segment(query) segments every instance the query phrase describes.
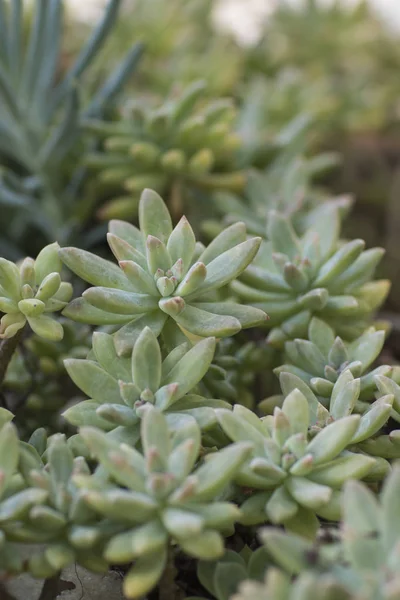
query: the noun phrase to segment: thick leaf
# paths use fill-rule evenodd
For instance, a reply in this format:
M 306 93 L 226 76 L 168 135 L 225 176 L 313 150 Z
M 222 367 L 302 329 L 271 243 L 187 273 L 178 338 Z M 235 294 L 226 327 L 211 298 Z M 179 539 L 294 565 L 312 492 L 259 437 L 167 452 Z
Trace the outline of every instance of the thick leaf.
M 61 272 L 62 264 L 59 255 L 60 248 L 57 242 L 44 247 L 36 258 L 34 266 L 35 276 L 35 281 L 37 285 L 41 284 L 45 277 L 55 272 L 59 273 Z
M 105 431 L 111 431 L 116 426 L 109 421 L 102 418 L 98 415 L 97 410 L 102 404 L 89 400 L 85 401 L 79 402 L 62 413 L 62 416 L 72 425 L 78 427 L 87 426 L 96 427 Z
M 314 281 L 314 285 L 320 287 L 325 287 L 335 280 L 335 278 L 344 272 L 358 257 L 362 252 L 365 246 L 365 241 L 358 239 L 356 239 L 342 246 L 320 269 L 316 280 Z
M 119 564 L 129 562 L 136 558 L 147 554 L 151 554 L 164 548 L 167 541 L 167 534 L 161 523 L 158 521 L 152 521 L 134 529 L 117 535 L 112 538 L 105 549 L 105 556 L 108 561 Z
M 64 363 L 66 370 L 76 385 L 89 397 L 101 403 L 110 403 L 123 404 L 118 383 L 114 378 L 105 371 L 96 362 L 87 360 L 77 359 L 66 359 Z
M 220 255 L 207 264 L 207 275 L 205 280 L 193 294 L 187 298 L 193 298 L 203 293 L 222 287 L 234 279 L 251 263 L 258 251 L 261 242 L 261 238 L 253 238 L 241 243 Z
M 124 594 L 129 599 L 139 598 L 149 593 L 157 584 L 165 568 L 167 557 L 166 549 L 164 549 L 139 557 L 135 564 L 128 572 L 124 579 L 123 588 Z
M 238 222 L 227 228 L 218 235 L 201 254 L 198 259 L 206 265 L 225 252 L 239 244 L 245 242 L 246 238 L 246 228 L 243 222 Z
M 340 488 L 348 479 L 360 479 L 367 475 L 376 462 L 373 458 L 362 454 L 357 454 L 345 452 L 338 458 L 313 470 L 307 478 L 317 483 L 335 488 Z
M 183 510 L 179 508 L 171 508 L 163 509 L 162 516 L 162 522 L 169 533 L 180 540 L 184 540 L 200 534 L 204 527 L 204 519 L 200 516 L 188 511 Z
M 155 335 L 149 327 L 145 327 L 139 336 L 134 346 L 132 356 L 132 377 L 133 381 L 140 391 L 148 389 L 155 393 L 160 386 L 161 378 L 161 351 Z
M 262 456 L 264 453 L 264 440 L 268 435 L 266 431 L 264 436 L 260 431 L 252 426 L 253 425 L 244 419 L 244 418 L 229 410 L 221 409 L 216 409 L 216 414 L 220 425 L 227 436 L 234 442 L 251 442 L 254 446 L 255 453 Z
M 103 287 L 95 287 L 87 289 L 83 294 L 84 299 L 93 306 L 101 311 L 115 313 L 121 315 L 131 315 L 142 314 L 154 311 L 157 307 L 157 299 L 146 294 L 140 294 Z
M 151 275 L 155 275 L 158 269 L 160 269 L 165 272 L 169 270 L 172 266 L 172 261 L 165 244 L 159 239 L 149 234 L 146 241 L 146 255 L 148 271 Z
M 147 263 L 146 256 L 142 252 L 137 250 L 127 242 L 115 235 L 108 233 L 107 238 L 108 243 L 114 255 L 119 262 L 124 261 L 128 261 L 133 262 L 138 265 L 143 269 L 147 269 Z
M 106 333 L 99 331 L 93 333 L 92 342 L 93 351 L 96 359 L 105 371 L 106 370 L 113 378 L 127 382 L 131 382 L 131 362 L 128 358 L 118 357 L 115 347 L 113 337 Z
M 129 281 L 121 270 L 111 262 L 97 256 L 86 251 L 70 247 L 68 248 L 63 248 L 59 250 L 59 255 L 64 264 L 78 276 L 92 285 L 99 286 L 130 291 L 132 287 Z
M 266 513 L 270 521 L 275 524 L 282 523 L 295 516 L 298 509 L 298 504 L 291 496 L 285 487 L 282 485 L 275 490 L 266 504 Z
M 132 315 L 125 315 L 107 312 L 96 308 L 82 297 L 74 299 L 63 311 L 62 315 L 78 322 L 91 324 L 94 325 L 102 325 L 123 324 L 132 320 Z
M 156 409 L 149 409 L 145 414 L 142 421 L 141 436 L 143 449 L 146 455 L 155 448 L 164 462 L 167 461 L 171 450 L 170 435 L 167 422 L 163 414 Z
M 64 335 L 64 331 L 61 323 L 52 318 L 45 315 L 41 315 L 36 317 L 28 317 L 27 320 L 32 330 L 40 337 L 42 337 L 48 340 L 57 342 L 62 340 Z
M 19 455 L 19 442 L 16 429 L 13 424 L 7 422 L 0 431 L 0 498 L 9 483 L 17 468 Z
M 358 536 L 363 536 L 377 532 L 380 527 L 381 510 L 374 494 L 364 485 L 356 481 L 348 481 L 345 486 L 342 501 L 343 519 L 345 528 Z M 392 522 L 390 527 L 395 526 Z
M 198 343 L 187 352 L 172 369 L 164 379 L 162 384 L 177 383 L 179 386 L 179 395 L 175 398 L 178 399 L 191 390 L 206 374 L 213 359 L 216 345 L 215 338 L 208 338 Z
M 176 227 L 175 227 L 168 240 L 167 245 L 167 249 L 174 264 L 178 259 L 182 259 L 183 263 L 183 272 L 185 273 L 188 269 L 191 263 L 195 249 L 196 241 L 193 230 L 185 216 L 183 216 Z
M 158 338 L 167 320 L 167 315 L 158 310 L 146 314 L 138 319 L 132 321 L 117 331 L 114 337 L 114 341 L 118 355 L 123 356 L 129 355 L 132 351 L 133 345 L 145 327 L 149 327 Z
M 343 418 L 329 425 L 320 431 L 311 441 L 307 447 L 307 453 L 312 454 L 314 464 L 317 465 L 331 460 L 337 456 L 350 442 L 358 427 L 360 419 L 360 415 L 352 415 Z
M 142 233 L 133 225 L 125 221 L 119 220 L 111 220 L 109 223 L 109 232 L 114 235 L 120 238 L 126 242 L 138 251 L 144 256 L 145 252 Z
M 177 315 L 174 318 L 178 324 L 188 331 L 196 335 L 203 337 L 213 336 L 218 337 L 225 337 L 233 335 L 240 331 L 241 327 L 239 320 L 234 317 L 214 314 L 187 304 L 184 309 Z
M 308 569 L 308 558 L 313 549 L 313 543 L 297 535 L 286 533 L 282 530 L 268 527 L 261 531 L 261 537 L 269 552 L 276 563 L 284 568 L 289 574 L 297 575 Z
M 153 190 L 145 189 L 142 194 L 139 205 L 139 217 L 140 229 L 145 241 L 149 235 L 154 236 L 166 244 L 172 232 L 172 224 L 169 212 L 162 198 Z
M 93 455 L 101 464 L 110 476 L 114 478 L 121 486 L 128 487 L 139 492 L 145 492 L 145 478 L 144 473 L 145 467 L 143 457 L 133 448 L 121 445 L 99 430 L 93 427 L 84 427 L 80 430 L 80 434 Z
M 287 416 L 291 427 L 291 434 L 301 434 L 307 437 L 308 429 L 310 423 L 309 414 L 309 407 L 307 399 L 300 390 L 296 388 L 288 394 L 283 403 L 282 408 L 283 413 Z
M 288 219 L 275 211 L 270 211 L 268 214 L 268 221 L 267 232 L 268 238 L 272 241 L 275 252 L 280 252 L 286 255 L 292 260 L 301 254 L 299 241 Z
M 197 501 L 203 502 L 211 500 L 221 492 L 235 476 L 245 461 L 250 455 L 252 448 L 252 443 L 241 442 L 229 446 L 219 451 L 213 456 L 195 472 L 197 483 L 195 496 Z
M 251 306 L 247 306 L 231 302 L 198 302 L 191 305 L 211 313 L 221 315 L 231 316 L 237 319 L 240 323 L 243 329 L 254 327 L 266 324 L 269 318 L 264 311 Z
M 315 317 L 313 317 L 310 323 L 309 330 L 309 338 L 312 343 L 316 345 L 324 356 L 327 357 L 332 345 L 333 345 L 335 338 L 334 332 L 331 327 L 321 320 Z
M 295 500 L 302 506 L 315 510 L 326 504 L 330 500 L 332 493 L 332 489 L 328 486 L 315 483 L 304 477 L 290 477 L 286 483 L 286 487 Z
M 180 541 L 180 545 L 184 552 L 199 559 L 208 560 L 214 560 L 222 556 L 224 551 L 224 545 L 222 536 L 218 533 L 214 531 L 206 531 L 196 536 Z

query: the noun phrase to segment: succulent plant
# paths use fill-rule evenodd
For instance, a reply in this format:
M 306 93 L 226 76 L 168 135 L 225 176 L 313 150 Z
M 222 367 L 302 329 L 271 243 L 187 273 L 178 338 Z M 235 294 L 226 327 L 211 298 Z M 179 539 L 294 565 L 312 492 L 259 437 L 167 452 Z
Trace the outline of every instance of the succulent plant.
M 367 371 L 381 352 L 385 339 L 385 332 L 381 330 L 376 330 L 372 327 L 368 329 L 359 337 L 349 343 L 344 342 L 340 337 L 335 337 L 335 332 L 328 324 L 314 316 L 310 322 L 307 334 L 307 339 L 296 339 L 286 342 L 284 348 L 284 363 L 273 371 L 278 375 L 282 372 L 289 372 L 301 378 L 316 394 L 327 398 L 331 395 L 334 385 L 344 370 L 350 370 L 353 376 L 360 379 L 360 392 L 359 399 L 370 399 L 376 389 L 374 375 L 381 375 L 390 376 L 393 372 L 393 367 L 386 365 L 380 366 L 371 371 Z
M 31 507 L 26 502 L 5 526 L 6 535 L 13 543 L 40 543 L 44 546 L 31 556 L 25 567 L 34 577 L 49 578 L 76 561 L 94 571 L 105 572 L 109 566 L 102 557 L 103 543 L 113 531 L 119 530 L 107 521 L 99 522 L 94 511 L 87 506 L 83 493 L 74 483 L 74 477 L 80 475 L 90 475 L 90 470 L 83 457 L 74 457 L 63 434 L 56 434 L 47 441 L 43 432 L 39 431 L 32 436 L 32 444 L 20 443 L 19 468 L 27 486 L 31 486 L 36 494 L 40 492 L 41 502 Z M 94 481 L 103 481 L 101 474 L 97 472 L 92 476 Z
M 204 588 L 217 600 L 229 600 L 234 592 L 236 592 L 241 582 L 247 579 L 258 580 L 262 580 L 269 558 L 265 548 L 261 547 L 252 552 L 247 545 L 239 552 L 235 552 L 231 550 L 227 550 L 221 559 L 217 561 L 199 561 L 197 571 L 197 577 Z M 190 597 L 185 600 L 204 600 L 197 597 Z
M 329 398 L 318 396 L 296 375 L 283 371 L 280 375 L 280 382 L 283 394 L 282 396 L 271 397 L 260 403 L 259 408 L 261 412 L 268 413 L 273 412 L 275 406 L 282 405 L 284 398 L 294 390 L 299 390 L 307 400 L 310 412 L 310 425 L 309 434 L 313 436 L 333 422 L 353 414 L 359 416 L 359 424 L 354 434 L 348 442 L 349 449 L 369 454 L 368 449 L 369 444 L 375 445 L 378 440 L 382 438 L 382 433 L 390 418 L 399 419 L 399 395 L 395 396 L 393 388 L 396 384 L 391 380 L 379 375 L 375 375 L 376 397 L 372 395 L 369 402 L 359 401 L 360 389 L 360 379 L 355 379 L 351 372 L 348 368 L 339 377 L 332 389 Z M 386 476 L 391 468 L 384 458 L 386 454 L 375 451 L 371 451 L 372 456 L 379 457 L 375 466 L 368 475 L 373 479 L 380 479 Z M 397 434 L 393 431 L 390 435 L 394 439 Z M 394 458 L 396 455 L 391 455 L 386 458 Z
M 197 385 L 207 371 L 211 363 L 215 348 L 215 338 L 207 338 L 193 346 L 188 342 L 178 346 L 162 360 L 162 353 L 154 333 L 147 327 L 141 333 L 134 346 L 131 358 L 117 356 L 112 336 L 105 333 L 98 332 L 93 335 L 93 350 L 91 359 L 67 359 L 65 363 L 66 369 L 76 385 L 84 391 L 90 398 L 71 407 L 64 413 L 64 417 L 75 426 L 89 425 L 98 427 L 106 431 L 116 430 L 115 434 L 135 444 L 140 435 L 140 421 L 148 409 L 154 406 L 159 410 L 166 413 L 168 422 L 172 425 L 177 415 L 186 414 L 193 416 L 202 428 L 208 429 L 217 423 L 213 408 L 229 407 L 228 403 L 218 400 L 207 399 L 195 393 Z
M 0 0 L 0 207 L 0 471 L 0 598 L 14 596 L 8 580 L 20 574 L 46 580 L 41 596 L 53 595 L 62 571 L 76 566 L 103 574 L 119 569 L 124 597 L 141 600 L 305 600 L 399 600 L 400 596 L 400 523 L 398 506 L 400 487 L 400 373 L 400 365 L 385 364 L 387 324 L 373 318 L 389 292 L 389 281 L 373 279 L 384 250 L 342 238 L 341 225 L 352 204 L 352 196 L 336 196 L 353 165 L 344 156 L 342 172 L 325 175 L 339 160 L 335 152 L 344 122 L 354 128 L 397 120 L 397 79 L 386 75 L 399 63 L 394 44 L 362 7 L 345 12 L 339 1 L 327 10 L 308 0 L 303 11 L 281 5 L 265 24 L 261 43 L 246 49 L 213 26 L 213 0 L 138 0 L 116 20 L 121 0 L 108 0 L 100 22 L 85 45 L 86 27 L 71 17 L 64 36 L 62 21 L 63 0 L 37 0 L 28 21 L 24 0 Z M 147 63 L 123 97 L 120 93 L 138 63 L 143 45 L 130 46 L 137 33 L 147 48 Z M 114 26 L 124 59 L 117 62 L 103 46 Z M 64 264 L 77 277 L 78 298 L 72 299 L 72 285 L 60 279 Z M 382 173 L 392 172 L 397 148 L 389 147 Z M 361 173 L 369 197 L 375 196 L 375 181 Z M 362 214 L 356 225 L 370 239 Z M 367 47 L 379 59 L 365 61 Z M 367 85 L 379 62 L 380 76 Z M 396 211 L 391 212 L 391 231 L 396 229 Z M 295 55 L 293 40 L 305 39 Z
M 231 284 L 232 291 L 243 301 L 268 312 L 270 316 L 269 326 L 273 328 L 268 337 L 268 342 L 279 348 L 288 340 L 297 337 L 305 337 L 311 317 L 316 316 L 325 321 L 345 340 L 351 340 L 362 334 L 375 310 L 381 305 L 389 292 L 390 282 L 386 280 L 370 281 L 383 253 L 383 249 L 375 248 L 365 251 L 362 239 L 340 244 L 339 237 L 340 225 L 338 211 L 334 205 L 326 208 L 302 237 L 298 237 L 288 219 L 274 210 L 269 213 L 267 235 L 269 241 L 263 243 L 254 263 L 245 271 L 240 280 Z
M 104 219 L 117 218 L 136 218 L 139 197 L 144 188 L 150 187 L 166 197 L 174 215 L 180 216 L 188 191 L 223 189 L 242 190 L 245 183 L 245 174 L 239 170 L 235 153 L 241 141 L 233 130 L 232 122 L 235 115 L 232 101 L 221 99 L 199 105 L 205 91 L 204 82 L 199 81 L 190 85 L 178 95 L 172 94 L 162 105 L 155 108 L 149 107 L 148 102 L 134 105 L 121 120 L 110 123 L 93 121 L 86 124 L 86 129 L 104 137 L 102 152 L 88 154 L 85 160 L 88 167 L 96 171 L 99 184 L 115 190 L 119 189 L 126 194 L 106 203 L 100 210 L 100 214 Z
M 297 156 L 288 158 L 279 155 L 265 171 L 249 170 L 244 194 L 236 195 L 230 192 L 219 192 L 215 194 L 215 205 L 223 218 L 223 222 L 227 224 L 243 221 L 250 233 L 266 238 L 268 215 L 271 210 L 276 210 L 285 215 L 292 223 L 297 233 L 302 234 L 311 226 L 313 222 L 326 207 L 332 205 L 337 207 L 341 218 L 347 214 L 352 204 L 352 200 L 350 196 L 329 197 L 316 187 L 312 185 L 312 179 L 320 171 L 324 169 L 331 156 L 319 155 L 309 159 Z
M 83 297 L 72 301 L 62 314 L 76 321 L 94 324 L 117 324 L 122 326 L 114 337 L 118 355 L 129 353 L 135 340 L 145 326 L 149 326 L 157 336 L 168 327 L 176 332 L 177 327 L 197 336 L 209 336 L 226 337 L 238 332 L 243 327 L 250 327 L 263 322 L 267 317 L 263 311 L 229 302 L 218 301 L 209 293 L 225 286 L 242 272 L 253 259 L 260 245 L 260 238 L 246 239 L 245 225 L 239 223 L 224 231 L 206 248 L 196 243 L 194 232 L 184 216 L 173 230 L 171 218 L 166 206 L 158 194 L 147 189 L 142 194 L 139 210 L 140 231 L 128 223 L 117 221 L 110 222 L 109 244 L 119 262 L 119 267 L 94 255 L 76 248 L 65 248 L 60 250 L 61 259 L 73 271 L 83 279 L 96 286 L 85 291 Z
M 86 427 L 81 430 L 81 434 L 92 453 L 110 477 L 110 483 L 93 484 L 92 477 L 81 477 L 78 483 L 83 491 L 86 503 L 103 517 L 123 525 L 123 531 L 110 539 L 104 551 L 105 559 L 113 564 L 135 563 L 124 579 L 124 593 L 129 598 L 138 598 L 149 592 L 158 582 L 165 567 L 168 547 L 171 541 L 191 556 L 213 561 L 224 554 L 223 533 L 230 532 L 240 513 L 236 506 L 223 500 L 221 495 L 249 454 L 252 445 L 245 443 L 234 444 L 210 457 L 208 461 L 193 470 L 198 459 L 201 440 L 200 430 L 193 418 L 186 418 L 185 422 L 172 436 L 164 416 L 156 408 L 146 411 L 141 423 L 141 439 L 143 455 L 129 445 L 116 443 L 99 430 Z M 112 485 L 111 480 L 116 481 L 122 488 Z
M 32 507 L 40 505 L 46 500 L 47 492 L 36 487 L 27 487 L 18 473 L 18 466 L 20 450 L 20 445 L 16 429 L 11 422 L 13 414 L 3 408 L 0 408 L 0 574 L 17 574 L 23 571 L 24 566 L 20 554 L 10 538 L 9 528 L 15 526 Z
M 28 323 L 29 327 L 39 336 L 52 341 L 60 341 L 63 337 L 63 328 L 59 321 L 52 319 L 47 313 L 60 311 L 66 306 L 72 295 L 72 287 L 70 283 L 62 282 L 60 275 L 62 264 L 58 256 L 59 245 L 55 243 L 47 246 L 41 251 L 35 260 L 28 258 L 18 265 L 0 257 L 0 310 L 5 313 L 0 322 L 0 338 L 11 338 Z
M 399 535 L 396 518 L 400 488 L 400 469 L 398 464 L 387 478 L 378 501 L 372 492 L 364 485 L 356 481 L 349 481 L 345 485 L 342 501 L 343 515 L 340 527 L 339 539 L 328 544 L 322 540 L 317 543 L 312 543 L 296 535 L 284 533 L 273 528 L 267 528 L 261 532 L 261 536 L 272 559 L 284 569 L 290 576 L 299 575 L 298 583 L 305 575 L 320 579 L 322 575 L 340 590 L 342 595 L 323 596 L 353 600 L 391 600 L 399 596 L 400 588 L 398 549 Z
M 293 582 L 288 575 L 276 568 L 270 568 L 267 572 L 264 583 L 249 580 L 242 582 L 239 586 L 239 591 L 231 597 L 231 600 L 304 600 L 311 598 L 318 600 L 352 600 L 352 597 L 346 588 L 338 582 L 330 575 L 319 575 L 312 573 L 300 574 L 298 578 Z
M 237 442 L 246 441 L 253 443 L 253 451 L 249 460 L 244 464 L 235 478 L 235 482 L 245 489 L 245 493 L 250 495 L 241 506 L 242 513 L 241 522 L 247 525 L 257 524 L 268 520 L 274 523 L 283 523 L 288 528 L 301 531 L 306 535 L 313 535 L 318 527 L 317 515 L 330 520 L 337 520 L 340 516 L 339 500 L 341 486 L 348 478 L 362 478 L 374 467 L 375 461 L 370 457 L 345 450 L 360 427 L 360 415 L 344 416 L 331 423 L 311 437 L 308 431 L 316 416 L 305 395 L 298 389 L 294 389 L 286 397 L 281 408 L 275 407 L 274 415 L 260 419 L 251 411 L 240 405 L 235 405 L 232 412 L 222 409 L 216 410 L 221 427 L 230 440 Z M 322 411 L 329 415 L 328 411 L 321 406 Z
M 82 124 L 85 118 L 101 116 L 114 105 L 116 96 L 135 69 L 142 51 L 141 45 L 135 44 L 104 83 L 92 91 L 83 83 L 84 75 L 105 42 L 116 20 L 121 0 L 110 0 L 101 20 L 67 72 L 61 71 L 60 50 L 63 32 L 62 16 L 64 4 L 63 0 L 37 0 L 27 37 L 24 30 L 25 10 L 28 2 L 17 0 L 10 2 L 1 1 L 1 29 L 0 60 L 1 64 L 0 127 L 2 133 L 0 145 L 0 161 L 2 165 L 0 180 L 0 204 L 5 213 L 1 222 L 8 225 L 2 228 L 3 244 L 8 255 L 19 254 L 18 245 L 25 252 L 36 252 L 36 239 L 66 238 L 76 229 L 77 199 L 81 200 L 77 186 L 76 174 L 81 165 L 80 157 L 71 160 L 71 155 L 86 142 Z M 81 93 L 81 87 L 87 88 Z
M 391 431 L 383 432 L 379 435 L 365 440 L 358 445 L 362 451 L 382 459 L 396 459 L 400 458 L 400 430 L 390 427 Z M 381 375 L 375 377 L 377 389 L 377 395 L 381 394 L 385 395 L 388 394 L 393 397 L 393 406 L 390 415 L 394 422 L 400 423 L 400 386 L 391 378 Z M 397 376 L 397 367 L 394 368 Z

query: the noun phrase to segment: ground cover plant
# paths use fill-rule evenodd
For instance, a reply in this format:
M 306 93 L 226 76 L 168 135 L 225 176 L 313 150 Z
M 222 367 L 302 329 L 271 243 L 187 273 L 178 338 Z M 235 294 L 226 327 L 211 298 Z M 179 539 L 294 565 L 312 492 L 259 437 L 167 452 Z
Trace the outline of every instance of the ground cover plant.
M 10 584 L 25 575 L 39 580 L 55 584 L 72 564 L 105 576 L 115 570 L 122 576 L 124 598 L 135 600 L 304 600 L 311 597 L 350 600 L 395 600 L 400 597 L 399 563 L 400 431 L 400 369 L 386 347 L 391 325 L 378 314 L 390 291 L 390 282 L 378 273 L 385 251 L 342 233 L 354 200 L 349 196 L 336 196 L 321 184 L 322 174 L 337 164 L 337 154 L 311 151 L 308 139 L 316 120 L 295 113 L 277 124 L 272 137 L 265 136 L 256 106 L 225 97 L 227 90 L 200 81 L 200 71 L 189 84 L 185 77 L 166 92 L 164 72 L 140 74 L 142 46 L 137 41 L 118 68 L 102 80 L 102 74 L 114 62 L 105 60 L 92 77 L 82 78 L 107 36 L 112 37 L 120 1 L 110 0 L 104 17 L 72 65 L 60 66 L 62 0 L 36 0 L 30 17 L 21 1 L 0 0 L 0 99 L 1 204 L 5 206 L 0 275 L 0 598 L 11 599 Z M 201 24 L 209 12 L 208 1 L 192 7 Z M 179 1 L 180 29 L 189 17 Z M 160 54 L 152 51 L 150 64 L 156 70 Z M 139 68 L 137 90 L 131 75 Z M 147 24 L 144 6 L 137 15 Z

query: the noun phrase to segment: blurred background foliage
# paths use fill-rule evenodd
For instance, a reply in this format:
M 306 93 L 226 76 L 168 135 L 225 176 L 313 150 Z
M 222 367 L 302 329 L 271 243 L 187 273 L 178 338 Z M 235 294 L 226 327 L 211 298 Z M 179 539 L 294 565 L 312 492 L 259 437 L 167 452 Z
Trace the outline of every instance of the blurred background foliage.
M 143 186 L 159 187 L 177 215 L 190 210 L 205 238 L 213 237 L 217 226 L 214 217 L 226 216 L 227 196 L 237 201 L 260 207 L 275 204 L 296 207 L 304 201 L 318 201 L 349 192 L 357 199 L 345 229 L 349 237 L 363 236 L 369 245 L 384 245 L 388 252 L 383 269 L 394 281 L 390 306 L 400 308 L 396 273 L 400 264 L 400 245 L 398 241 L 399 205 L 400 120 L 399 36 L 386 28 L 364 1 L 351 6 L 339 0 L 327 4 L 312 0 L 304 0 L 300 6 L 281 0 L 272 13 L 258 18 L 258 39 L 245 43 L 227 27 L 217 26 L 213 0 L 116 0 L 114 13 L 82 72 L 76 76 L 76 63 L 93 41 L 93 24 L 80 20 L 68 6 L 50 42 L 60 49 L 43 97 L 47 102 L 66 80 L 76 96 L 76 106 L 58 105 L 51 120 L 41 125 L 40 144 L 33 145 L 31 153 L 48 156 L 39 173 L 13 155 L 7 143 L 0 144 L 1 255 L 11 258 L 36 253 L 47 238 L 102 250 L 99 245 L 105 229 L 104 219 L 115 217 L 136 219 L 137 198 Z M 17 41 L 22 55 L 28 56 L 35 24 L 31 9 L 25 5 L 24 26 Z M 32 123 L 31 103 L 22 97 L 17 77 L 13 93 L 27 123 Z M 194 88 L 203 90 L 184 110 L 179 122 L 173 116 Z M 143 142 L 158 149 L 153 163 L 142 160 Z M 70 142 L 49 153 L 58 134 L 64 141 L 68 130 Z M 23 3 L 2 1 L 3 11 Z M 7 69 L 7 49 L 3 47 L 2 64 Z M 0 130 L 9 117 L 0 115 Z M 214 107 L 217 118 L 209 118 L 210 107 Z M 188 167 L 199 170 L 188 178 Z M 51 183 L 51 195 L 43 183 Z M 4 85 L 0 85 L 0 95 L 5 96 Z M 227 149 L 220 141 L 230 139 Z M 71 135 L 71 122 L 76 131 Z

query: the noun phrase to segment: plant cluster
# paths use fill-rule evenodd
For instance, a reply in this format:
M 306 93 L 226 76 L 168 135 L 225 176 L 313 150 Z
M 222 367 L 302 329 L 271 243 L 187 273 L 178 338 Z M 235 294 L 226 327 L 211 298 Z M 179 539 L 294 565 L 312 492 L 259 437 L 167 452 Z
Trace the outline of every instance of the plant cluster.
M 127 108 L 121 118 L 111 123 L 88 119 L 86 129 L 102 138 L 102 151 L 90 153 L 84 159 L 85 164 L 96 173 L 98 192 L 119 193 L 118 197 L 110 200 L 100 208 L 100 216 L 105 219 L 116 218 L 132 218 L 136 216 L 140 193 L 144 188 L 151 187 L 160 193 L 167 199 L 175 215 L 181 215 L 184 203 L 203 190 L 243 190 L 246 175 L 241 171 L 237 151 L 241 143 L 232 125 L 235 115 L 234 107 L 230 99 L 218 99 L 204 104 L 204 82 L 199 81 L 189 86 L 178 94 L 172 94 L 160 106 L 150 107 L 148 101 Z
M 8 193 L 29 203 L 38 220 L 51 209 L 54 244 L 47 238 L 36 258 L 0 259 L 0 583 L 23 573 L 41 579 L 55 578 L 73 563 L 99 574 L 117 566 L 124 575 L 124 595 L 134 600 L 304 600 L 309 597 L 348 600 L 395 600 L 399 595 L 398 566 L 400 470 L 392 463 L 400 457 L 400 369 L 380 358 L 389 327 L 374 317 L 388 295 L 390 282 L 374 275 L 385 251 L 343 238 L 342 224 L 352 204 L 350 197 L 333 197 L 317 185 L 318 176 L 337 160 L 330 154 L 307 155 L 304 138 L 312 122 L 302 118 L 283 131 L 268 148 L 254 121 L 241 118 L 236 132 L 231 102 L 203 100 L 204 85 L 197 82 L 158 105 L 117 100 L 117 94 L 137 63 L 138 45 L 99 91 L 95 79 L 80 80 L 113 25 L 119 1 L 111 0 L 103 20 L 75 64 L 64 76 L 57 75 L 62 1 L 38 1 L 24 54 L 22 2 L 0 2 L 0 28 L 7 23 L 7 34 L 0 38 L 0 94 L 7 100 L 0 108 L 0 129 L 9 129 L 13 143 L 0 145 Z M 75 223 L 91 218 L 101 202 L 101 217 L 112 220 L 79 240 Z M 17 204 L 8 202 L 21 236 L 9 232 L 17 245 L 33 230 L 29 215 L 21 221 Z M 22 149 L 41 166 L 24 163 Z M 79 210 L 70 212 L 69 197 Z M 79 206 L 78 194 L 87 193 Z M 86 250 L 96 244 L 98 253 Z

